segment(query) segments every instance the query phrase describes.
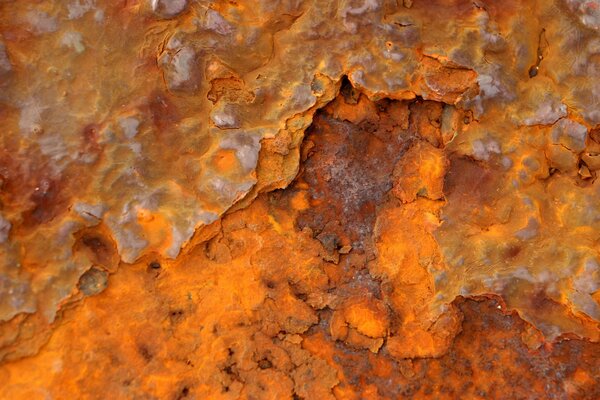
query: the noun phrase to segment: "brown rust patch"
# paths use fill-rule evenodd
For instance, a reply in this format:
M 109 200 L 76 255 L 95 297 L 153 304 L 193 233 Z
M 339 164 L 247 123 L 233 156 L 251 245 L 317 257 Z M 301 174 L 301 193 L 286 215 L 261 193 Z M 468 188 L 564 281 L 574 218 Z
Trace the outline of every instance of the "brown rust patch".
M 295 188 L 304 184 L 308 185 L 310 207 L 298 217 L 298 227 L 310 227 L 316 235 L 330 235 L 334 248 L 349 245 L 362 252 L 369 247 L 378 205 L 385 202 L 387 193 L 392 187 L 391 175 L 395 165 L 414 138 L 403 126 L 402 112 L 392 114 L 388 110 L 403 107 L 399 102 L 386 100 L 373 103 L 362 94 L 354 104 L 347 100 L 349 89 L 342 87 L 342 95 L 315 116 L 314 123 L 307 133 L 304 146 L 307 157 Z
M 596 383 L 600 377 L 600 350 L 597 345 L 585 341 L 567 340 L 551 346 L 542 346 L 534 351 L 526 344 L 529 326 L 515 314 L 506 314 L 499 310 L 500 303 L 493 299 L 467 300 L 460 298 L 455 303 L 464 316 L 461 333 L 457 336 L 446 354 L 439 358 L 395 361 L 383 351 L 376 355 L 368 351 L 343 348 L 331 343 L 326 332 L 318 331 L 304 340 L 303 347 L 325 359 L 337 370 L 341 383 L 333 390 L 338 398 L 387 399 L 401 398 L 418 399 L 495 398 L 501 399 L 530 398 L 536 394 L 549 398 L 592 399 L 600 396 L 600 389 Z
M 76 253 L 80 251 L 85 253 L 92 263 L 102 267 L 110 271 L 115 271 L 119 263 L 120 259 L 117 251 L 116 244 L 110 235 L 109 230 L 101 224 L 94 227 L 86 228 L 77 233 L 77 239 L 73 248 L 73 252 Z
M 156 127 L 158 129 L 159 133 L 164 131 L 171 127 L 181 119 L 180 114 L 174 102 L 170 99 L 168 95 L 160 92 L 154 92 L 149 96 L 148 103 L 148 107 L 152 122 Z
M 29 198 L 32 204 L 31 208 L 22 213 L 23 228 L 32 228 L 36 226 L 50 221 L 62 212 L 66 210 L 67 204 L 62 192 L 63 188 L 61 182 L 50 178 L 42 178 L 34 188 L 32 193 Z

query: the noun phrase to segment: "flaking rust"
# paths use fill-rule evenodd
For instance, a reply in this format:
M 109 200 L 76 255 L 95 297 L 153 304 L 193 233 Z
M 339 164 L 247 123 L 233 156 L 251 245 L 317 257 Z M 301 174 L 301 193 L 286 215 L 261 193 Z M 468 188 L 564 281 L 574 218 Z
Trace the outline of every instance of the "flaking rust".
M 599 253 L 600 86 L 600 8 L 594 0 L 426 1 L 345 0 L 332 2 L 145 0 L 133 1 L 45 0 L 0 3 L 0 394 L 5 399 L 67 398 L 326 399 L 600 398 L 600 257 Z

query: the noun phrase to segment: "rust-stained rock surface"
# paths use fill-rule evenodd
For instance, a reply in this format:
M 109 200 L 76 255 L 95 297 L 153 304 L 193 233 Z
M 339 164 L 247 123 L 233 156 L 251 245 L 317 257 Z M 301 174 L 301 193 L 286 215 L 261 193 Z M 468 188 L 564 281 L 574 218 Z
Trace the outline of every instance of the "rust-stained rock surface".
M 408 0 L 270 1 L 134 0 L 0 1 L 0 399 L 115 398 L 280 399 L 517 398 L 600 399 L 600 182 L 600 2 L 592 0 L 516 1 Z

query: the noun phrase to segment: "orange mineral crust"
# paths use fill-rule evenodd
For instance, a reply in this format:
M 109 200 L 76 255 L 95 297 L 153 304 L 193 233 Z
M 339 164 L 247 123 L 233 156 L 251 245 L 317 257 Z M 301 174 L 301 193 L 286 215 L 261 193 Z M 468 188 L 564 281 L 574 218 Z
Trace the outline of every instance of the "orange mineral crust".
M 475 399 L 600 399 L 600 167 L 600 3 L 596 0 L 295 0 L 48 0 L 0 1 L 0 399 Z

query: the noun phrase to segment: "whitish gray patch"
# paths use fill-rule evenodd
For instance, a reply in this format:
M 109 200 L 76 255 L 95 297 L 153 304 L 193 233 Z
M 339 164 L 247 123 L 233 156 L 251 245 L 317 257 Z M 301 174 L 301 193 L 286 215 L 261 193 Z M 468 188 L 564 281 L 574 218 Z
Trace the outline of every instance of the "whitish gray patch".
M 91 296 L 96 295 L 100 293 L 106 289 L 108 278 L 108 273 L 104 270 L 97 268 L 93 267 L 87 271 L 80 277 L 78 286 L 82 293 L 86 296 Z
M 552 140 L 554 144 L 561 144 L 575 152 L 582 152 L 585 148 L 585 143 L 587 136 L 587 128 L 584 126 L 576 122 L 569 119 L 560 119 L 554 126 L 552 133 Z
M 539 228 L 539 223 L 535 218 L 531 217 L 529 219 L 526 227 L 516 232 L 515 235 L 518 238 L 522 240 L 528 240 L 536 236 L 537 236 Z
M 94 0 L 77 0 L 67 5 L 68 13 L 68 19 L 77 19 L 82 17 L 86 13 L 94 8 Z
M 101 205 L 91 205 L 86 203 L 78 202 L 73 205 L 73 210 L 83 218 L 88 221 L 96 221 L 102 218 L 105 210 L 105 207 Z
M 10 222 L 1 215 L 0 216 L 0 243 L 4 243 L 8 238 L 11 227 L 12 226 Z
M 206 18 L 204 23 L 204 27 L 209 30 L 213 31 L 221 35 L 226 35 L 231 33 L 234 29 L 232 25 L 220 14 L 216 10 L 209 9 L 206 14 Z
M 491 154 L 501 154 L 500 147 L 497 141 L 492 139 L 483 140 L 479 140 L 479 139 L 474 141 L 472 145 L 473 147 L 473 155 L 476 159 L 480 160 L 484 160 L 486 161 L 490 159 Z
M 7 72 L 12 70 L 12 65 L 9 59 L 8 55 L 6 51 L 5 44 L 2 42 L 0 42 L 0 72 L 2 71 Z
M 211 119 L 215 125 L 219 128 L 224 129 L 230 129 L 239 128 L 241 124 L 238 115 L 239 112 L 238 107 L 232 104 L 228 104 L 217 107 L 211 113 Z
M 184 11 L 187 5 L 187 0 L 150 0 L 152 9 L 155 13 L 161 16 L 166 17 L 172 17 L 177 15 Z
M 564 118 L 567 114 L 567 106 L 555 99 L 547 99 L 539 104 L 533 113 L 533 114 L 523 120 L 524 124 L 529 126 L 536 125 L 549 125 L 553 124 L 561 118 Z
M 66 47 L 70 48 L 74 50 L 78 53 L 82 53 L 85 49 L 85 47 L 83 43 L 83 39 L 81 33 L 74 31 L 70 31 L 64 33 L 61 40 L 61 44 Z
M 260 148 L 260 137 L 256 135 L 243 132 L 238 132 L 227 135 L 221 142 L 219 146 L 223 149 L 230 149 L 235 150 L 238 160 L 246 172 L 252 171 L 256 167 Z
M 7 321 L 19 313 L 32 313 L 36 311 L 36 308 L 30 286 L 28 282 L 10 278 L 10 277 L 4 275 L 0 275 L 0 298 L 3 299 L 0 303 L 0 321 Z
M 140 123 L 136 118 L 132 117 L 128 117 L 119 119 L 119 124 L 125 136 L 129 139 L 134 138 L 138 132 L 138 128 Z
M 163 53 L 159 59 L 159 64 L 165 73 L 165 78 L 167 81 L 170 89 L 179 89 L 185 86 L 193 83 L 192 70 L 196 56 L 194 50 L 188 47 L 181 47 L 175 53 L 167 52 Z
M 41 129 L 40 125 L 42 117 L 42 114 L 45 108 L 40 105 L 35 99 L 31 99 L 23 105 L 20 111 L 19 127 L 22 134 L 29 134 L 37 130 Z
M 26 17 L 27 21 L 30 25 L 34 33 L 40 34 L 53 32 L 58 29 L 58 23 L 56 18 L 50 15 L 45 12 L 37 10 L 32 10 L 27 13 Z

